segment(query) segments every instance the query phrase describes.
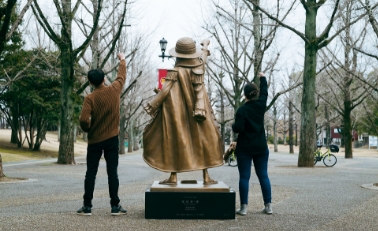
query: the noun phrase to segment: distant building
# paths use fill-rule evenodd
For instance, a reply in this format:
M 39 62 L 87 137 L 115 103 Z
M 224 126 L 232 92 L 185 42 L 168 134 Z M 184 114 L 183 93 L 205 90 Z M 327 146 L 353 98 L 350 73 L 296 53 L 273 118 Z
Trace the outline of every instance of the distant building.
M 341 145 L 342 134 L 339 133 L 342 132 L 339 126 L 332 126 L 331 129 L 331 139 L 332 139 L 331 143 L 339 145 Z M 323 144 L 327 143 L 326 142 L 326 131 L 324 128 L 318 138 L 318 140 Z M 359 140 L 358 132 L 354 130 L 352 130 L 352 141 L 356 141 Z

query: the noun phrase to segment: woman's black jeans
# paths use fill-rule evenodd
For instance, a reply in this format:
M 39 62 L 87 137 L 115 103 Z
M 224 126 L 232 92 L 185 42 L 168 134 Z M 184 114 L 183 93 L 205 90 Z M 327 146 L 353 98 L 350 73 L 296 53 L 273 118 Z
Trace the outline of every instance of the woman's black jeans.
M 119 181 L 117 171 L 119 155 L 119 144 L 118 135 L 107 140 L 92 144 L 88 144 L 87 151 L 87 168 L 84 185 L 85 192 L 83 197 L 84 199 L 84 206 L 92 207 L 92 202 L 94 189 L 95 185 L 95 181 L 99 165 L 99 162 L 103 151 L 106 163 L 108 178 L 110 201 L 111 206 L 118 206 L 120 200 L 118 196 Z

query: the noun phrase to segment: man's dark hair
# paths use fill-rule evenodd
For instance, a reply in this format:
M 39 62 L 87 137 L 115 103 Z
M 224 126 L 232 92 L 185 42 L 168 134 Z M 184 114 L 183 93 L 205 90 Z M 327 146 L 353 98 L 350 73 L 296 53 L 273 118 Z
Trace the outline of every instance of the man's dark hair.
M 88 72 L 88 79 L 90 83 L 97 87 L 98 86 L 103 82 L 104 78 L 104 72 L 100 69 L 93 69 Z
M 259 90 L 256 84 L 252 83 L 247 83 L 244 88 L 244 94 L 248 100 L 251 100 L 256 99 L 259 93 Z

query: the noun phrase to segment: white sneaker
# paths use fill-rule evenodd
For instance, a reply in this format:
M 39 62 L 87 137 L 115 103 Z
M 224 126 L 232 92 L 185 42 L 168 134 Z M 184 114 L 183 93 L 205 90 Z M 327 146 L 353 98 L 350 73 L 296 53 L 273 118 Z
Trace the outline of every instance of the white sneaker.
M 264 206 L 265 206 L 262 211 L 262 212 L 266 214 L 271 215 L 273 213 L 272 208 L 272 207 L 271 203 L 264 204 Z
M 240 209 L 236 211 L 236 214 L 244 216 L 247 214 L 247 204 L 242 204 Z

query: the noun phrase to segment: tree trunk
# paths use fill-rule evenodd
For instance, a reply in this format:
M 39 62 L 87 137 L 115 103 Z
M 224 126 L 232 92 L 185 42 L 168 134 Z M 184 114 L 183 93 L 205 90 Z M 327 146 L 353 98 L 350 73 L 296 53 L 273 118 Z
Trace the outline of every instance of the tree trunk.
M 41 143 L 38 143 L 34 144 L 33 152 L 34 151 L 40 151 L 40 149 Z
M 11 123 L 12 123 L 11 127 L 12 131 L 11 136 L 11 140 L 10 142 L 14 144 L 18 144 L 18 129 L 19 131 L 18 122 L 18 114 L 17 105 L 16 107 L 14 103 L 12 103 L 11 108 L 11 115 L 12 119 Z
M 296 121 L 295 126 L 295 146 L 298 146 L 298 126 Z
M 317 50 L 316 23 L 316 17 L 317 11 L 315 6 L 308 6 L 306 13 L 306 17 L 305 34 L 308 41 L 305 46 L 305 54 L 303 78 L 303 87 L 301 107 L 301 113 L 300 147 L 298 159 L 298 167 L 314 167 L 314 157 L 316 133 L 315 99 L 315 90 Z
M 18 132 L 18 129 L 15 129 L 12 125 L 11 130 L 12 130 L 11 133 L 11 138 L 10 143 L 17 144 L 18 144 L 18 134 L 17 136 Z
M 290 149 L 289 153 L 293 154 L 294 153 L 293 140 L 293 106 L 291 101 L 289 101 L 289 145 Z
M 74 143 L 76 143 L 77 139 L 77 126 L 78 125 L 74 124 L 74 132 L 73 130 L 74 138 Z
M 283 140 L 284 138 L 283 143 L 284 145 L 288 145 L 286 143 L 286 132 L 287 132 L 286 128 L 287 130 L 286 125 L 286 113 L 284 113 L 283 128 Z
M 58 159 L 58 164 L 75 164 L 74 153 L 74 126 L 73 121 L 74 103 L 72 94 L 74 94 L 73 89 L 74 82 L 73 67 L 71 64 L 73 63 L 71 51 L 69 46 L 63 47 L 65 46 L 61 45 L 61 82 L 62 86 L 61 97 L 61 102 L 60 135 L 60 139 Z M 67 38 L 67 46 L 69 43 L 69 38 Z
M 83 141 L 86 142 L 88 141 L 88 133 L 87 132 L 83 132 Z
M 223 151 L 223 152 L 227 151 L 225 149 L 225 116 L 225 107 L 224 103 L 225 97 L 222 89 L 219 90 L 220 98 L 220 118 L 221 116 L 220 130 L 222 139 Z
M 273 107 L 273 118 L 274 116 L 273 126 L 274 142 L 274 152 L 278 152 L 277 137 L 277 109 L 275 105 Z
M 60 142 L 60 134 L 61 134 L 60 121 L 57 127 L 58 127 L 58 133 L 57 136 L 58 134 L 57 141 Z
M 125 131 L 126 133 L 125 128 L 125 118 L 122 114 L 124 113 L 121 113 L 120 124 L 119 142 L 119 154 L 125 154 Z
M 351 102 L 349 101 L 344 101 L 344 113 L 343 115 L 344 129 L 342 130 L 343 134 L 345 149 L 345 158 L 353 158 L 352 147 L 352 135 L 351 116 Z
M 254 80 L 253 78 L 254 83 L 258 86 L 260 86 L 259 72 L 261 72 L 261 64 L 262 60 L 263 52 L 261 48 L 261 19 L 259 10 L 254 6 L 253 7 L 253 11 L 252 12 L 253 18 L 253 22 L 254 50 L 255 55 L 254 60 Z M 256 5 L 260 5 L 260 0 L 252 0 Z
M 325 106 L 325 110 L 326 126 L 326 141 L 325 145 L 328 149 L 331 142 L 330 123 L 328 110 L 328 106 L 326 104 Z
M 136 133 L 134 133 L 133 142 L 134 140 L 133 145 L 133 151 L 135 151 L 139 150 L 138 135 L 137 137 Z
M 357 65 L 357 56 L 353 50 L 353 44 L 351 33 L 351 29 L 349 26 L 345 31 L 345 48 L 344 55 L 345 57 L 344 61 L 344 65 L 347 71 L 344 75 L 343 81 L 342 85 L 344 88 L 342 92 L 344 93 L 344 97 L 343 119 L 344 128 L 342 131 L 342 135 L 344 139 L 345 151 L 345 158 L 353 158 L 352 143 L 352 132 L 351 115 L 351 111 L 353 110 L 352 106 L 353 102 L 351 100 L 351 85 L 353 81 L 353 77 L 350 72 L 355 72 Z M 352 17 L 350 13 L 350 9 L 353 3 L 351 5 L 347 4 L 347 9 L 349 13 L 346 15 L 346 19 L 345 24 L 349 25 Z M 353 52 L 353 57 L 351 61 L 350 57 L 351 52 Z M 351 71 L 351 65 L 353 62 L 352 69 Z
M 2 157 L 0 153 L 0 178 L 3 177 L 5 177 L 5 175 L 3 171 L 2 161 Z
M 128 142 L 128 153 L 129 153 L 133 152 L 133 127 L 132 129 L 133 125 L 133 121 L 134 120 L 130 119 L 129 126 Z
M 18 140 L 17 144 L 18 148 L 21 148 L 23 143 L 22 140 L 23 142 L 22 131 L 22 126 L 21 119 L 20 116 L 17 120 L 18 124 L 17 127 L 18 125 Z M 24 129 L 26 129 L 25 127 Z

